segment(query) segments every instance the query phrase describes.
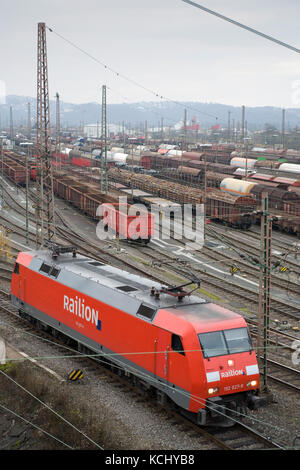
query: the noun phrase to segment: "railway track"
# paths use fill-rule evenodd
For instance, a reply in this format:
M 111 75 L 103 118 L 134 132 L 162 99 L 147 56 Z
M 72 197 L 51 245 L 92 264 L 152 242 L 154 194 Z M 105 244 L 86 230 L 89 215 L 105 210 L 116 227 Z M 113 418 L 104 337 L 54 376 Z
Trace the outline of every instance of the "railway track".
M 136 263 L 131 263 L 126 260 L 121 260 L 119 255 L 109 254 L 102 248 L 96 247 L 93 241 L 89 242 L 84 234 L 80 234 L 77 229 L 76 232 L 68 227 L 70 226 L 60 211 L 56 210 L 56 216 L 59 218 L 61 225 L 57 227 L 59 235 L 65 240 L 76 245 L 81 253 L 85 254 L 105 263 L 111 264 L 112 259 L 118 265 L 125 265 L 127 269 L 132 269 L 139 272 L 143 275 L 146 275 L 156 281 L 164 283 L 166 282 L 163 276 L 158 276 L 156 271 L 155 275 L 150 273 L 148 267 L 147 270 L 144 266 L 138 267 Z M 253 292 L 245 294 L 245 290 L 234 285 L 234 289 L 233 288 L 233 282 L 227 287 L 222 286 L 222 291 L 226 290 L 231 295 L 234 290 L 235 297 L 239 299 L 242 297 L 248 302 L 250 301 L 252 304 L 257 305 L 257 294 Z M 219 280 L 213 276 L 206 273 L 202 278 L 203 286 L 213 287 L 214 290 L 219 287 Z M 289 310 L 287 311 L 288 306 L 284 303 L 280 303 L 280 305 L 277 309 L 277 313 L 281 313 L 284 306 L 286 315 L 290 314 Z M 142 250 L 147 250 L 147 256 L 150 256 L 152 260 L 160 261 L 161 257 L 155 255 L 146 248 Z M 271 337 L 270 342 L 278 345 L 278 340 Z M 197 275 L 201 277 L 201 271 L 197 269 Z M 285 347 L 291 351 L 291 346 L 286 344 Z M 274 336 L 278 337 L 278 332 L 274 332 Z M 289 341 L 295 340 L 297 338 L 293 337 Z M 168 259 L 173 259 L 170 255 Z M 293 314 L 291 318 L 296 318 Z M 287 337 L 285 335 L 285 341 L 287 341 Z M 162 255 L 166 256 L 165 251 Z M 297 390 L 297 385 L 294 389 Z M 139 253 L 141 250 L 139 246 Z
M 291 355 L 294 351 L 293 343 L 297 340 L 299 340 L 299 335 L 292 335 L 286 332 L 279 331 L 275 328 L 270 327 L 268 331 L 269 335 L 269 344 L 273 346 L 273 351 L 270 351 L 270 355 L 281 356 L 281 359 L 290 362 L 291 360 Z M 273 374 L 270 373 L 270 379 L 282 384 L 298 393 L 300 392 L 299 386 L 300 374 L 300 370 L 293 369 L 286 365 L 280 363 L 269 358 L 268 362 L 272 368 Z M 252 336 L 256 339 L 257 331 L 257 321 L 253 319 L 253 315 L 250 316 L 244 313 L 246 320 L 250 327 Z M 278 374 L 282 373 L 283 369 L 288 377 L 288 380 L 277 380 Z M 202 280 L 201 286 L 206 287 L 210 287 L 210 283 L 205 276 Z M 156 261 L 161 261 L 161 259 L 152 253 L 148 253 L 149 256 Z M 285 356 L 283 355 L 283 351 L 286 351 Z M 215 289 L 218 286 L 214 283 Z M 228 292 L 232 292 L 230 288 Z M 241 294 L 237 294 L 239 298 Z
M 223 252 L 221 253 L 214 249 L 207 247 L 203 247 L 200 253 L 204 255 L 210 259 L 214 263 L 219 262 L 219 265 L 226 266 L 229 272 L 231 267 L 234 265 L 238 267 L 238 272 L 245 277 L 250 277 L 254 280 L 257 280 L 259 276 L 259 270 L 258 266 L 251 265 L 247 262 L 236 256 L 231 256 Z M 293 295 L 300 295 L 300 284 L 290 279 L 285 279 L 283 275 L 279 276 L 273 272 L 272 275 L 272 286 L 275 286 L 279 289 L 289 291 Z
M 227 297 L 238 300 L 243 299 L 244 306 L 254 306 L 253 312 L 257 313 L 258 301 L 258 292 L 252 288 L 238 285 L 234 282 L 234 276 L 228 277 L 222 277 L 218 274 L 209 273 L 194 261 L 190 259 L 186 262 L 190 270 L 190 274 L 192 273 L 201 280 L 201 284 L 204 288 L 208 288 L 211 292 L 215 292 L 218 296 L 218 292 L 225 292 Z M 300 306 L 298 307 L 285 301 L 281 301 L 273 298 L 271 302 L 271 311 L 276 314 L 276 316 L 284 321 L 284 317 L 295 321 L 295 327 L 297 327 L 300 319 Z M 146 254 L 145 250 L 148 250 L 147 254 L 157 266 L 161 265 L 163 268 L 163 264 L 162 260 L 166 261 L 174 262 L 175 258 L 165 251 L 163 251 L 156 247 L 155 252 L 150 253 L 149 248 L 141 248 L 138 250 Z M 181 273 L 188 278 L 187 270 L 183 271 L 183 269 L 177 268 L 177 273 Z
M 89 253 L 89 257 L 90 256 L 96 257 L 95 256 L 94 252 L 100 250 L 95 250 L 95 246 L 91 245 L 90 248 L 86 242 L 86 238 L 85 238 L 77 233 L 63 229 L 64 233 L 64 235 L 71 243 L 72 239 L 74 242 L 74 239 L 75 235 L 77 240 L 78 246 L 82 247 L 82 243 L 85 243 L 86 248 L 86 253 Z M 232 440 L 234 443 L 233 447 L 228 446 L 228 448 L 240 448 L 244 446 L 244 444 L 238 443 L 238 438 L 233 438 Z M 145 267 L 144 269 L 140 269 L 140 271 L 144 276 L 145 274 L 149 276 L 149 273 L 145 273 Z M 132 263 L 128 263 L 128 266 L 133 267 L 136 272 L 137 270 L 136 266 L 131 264 Z M 99 252 L 98 254 L 98 259 L 107 263 L 109 261 L 105 260 L 107 259 L 99 258 Z M 158 277 L 153 277 L 153 279 L 158 280 L 162 283 L 161 279 L 156 278 Z M 116 256 L 115 258 L 120 262 L 120 258 Z M 91 246 L 92 249 L 93 247 L 93 252 L 89 251 Z M 244 441 L 244 442 L 248 442 L 247 446 L 248 444 L 249 446 L 249 439 L 248 441 Z M 226 441 L 227 440 L 228 441 L 228 432 L 227 437 Z M 270 446 L 273 446 L 272 442 Z M 275 445 L 274 445 L 274 447 L 279 447 Z M 109 258 L 111 255 L 110 253 Z
M 11 278 L 12 270 L 12 265 L 11 268 L 6 268 L 0 267 L 0 279 L 4 281 L 10 282 Z
M 213 231 L 214 233 L 219 235 L 221 240 L 231 246 L 237 249 L 242 253 L 246 253 L 250 256 L 257 258 L 260 250 L 259 237 L 257 233 L 257 237 L 250 231 L 250 235 L 257 242 L 254 244 L 247 238 L 248 232 L 244 233 L 240 231 L 231 231 L 220 225 L 219 224 L 217 228 L 215 224 Z M 296 276 L 300 276 L 300 264 L 290 259 L 291 258 L 287 259 L 286 254 L 281 255 L 274 253 L 274 249 L 271 257 L 275 260 L 286 265 Z M 277 248 L 282 252 L 282 246 Z M 209 234 L 211 230 L 208 227 Z M 286 251 L 289 252 L 288 248 Z
M 268 379 L 271 379 L 272 381 L 289 389 L 293 392 L 300 393 L 300 374 L 299 370 L 292 368 L 275 361 L 268 359 Z
M 127 260 L 121 260 L 120 255 L 116 255 L 112 252 L 108 253 L 106 249 L 100 248 L 98 243 L 96 247 L 94 241 L 89 242 L 86 236 L 69 228 L 69 224 L 60 211 L 56 210 L 56 214 L 62 224 L 57 229 L 59 234 L 64 240 L 76 245 L 79 252 L 93 257 L 102 262 L 111 264 L 112 260 L 119 266 L 123 265 L 131 270 L 140 272 L 142 275 L 146 275 L 154 280 L 165 283 L 165 279 L 156 275 L 150 275 L 148 267 L 146 270 L 144 266 L 137 266 L 137 262 L 131 263 Z M 249 289 L 245 294 L 245 289 L 236 286 L 230 282 L 228 287 L 222 286 L 222 290 L 235 298 L 239 299 L 240 297 L 244 298 L 247 303 L 251 302 L 253 305 L 257 305 L 257 294 Z M 198 275 L 202 276 L 202 281 L 204 285 L 211 289 L 220 291 L 219 278 L 204 273 L 204 277 L 199 269 L 196 270 L 197 274 Z M 278 317 L 284 321 L 282 314 L 283 312 L 291 318 L 295 319 L 294 310 L 295 310 L 294 306 L 290 306 L 285 302 L 280 302 L 275 311 L 278 315 Z M 152 253 L 151 258 L 158 261 L 162 259 Z M 172 257 L 164 252 L 163 256 L 172 259 Z M 139 247 L 138 252 L 145 251 L 145 249 Z M 147 256 L 151 255 L 147 248 Z M 20 207 L 20 213 L 23 207 Z M 272 308 L 274 309 L 274 302 Z M 159 252 L 158 248 L 155 249 Z

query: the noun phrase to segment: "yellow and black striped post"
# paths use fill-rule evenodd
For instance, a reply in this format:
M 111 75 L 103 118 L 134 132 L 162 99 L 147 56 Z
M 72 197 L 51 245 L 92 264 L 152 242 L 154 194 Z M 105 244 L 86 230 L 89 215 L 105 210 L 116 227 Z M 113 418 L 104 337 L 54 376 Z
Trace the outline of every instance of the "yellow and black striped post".
M 74 381 L 76 381 L 83 378 L 83 374 L 82 370 L 78 369 L 76 369 L 72 371 L 68 376 L 69 380 Z

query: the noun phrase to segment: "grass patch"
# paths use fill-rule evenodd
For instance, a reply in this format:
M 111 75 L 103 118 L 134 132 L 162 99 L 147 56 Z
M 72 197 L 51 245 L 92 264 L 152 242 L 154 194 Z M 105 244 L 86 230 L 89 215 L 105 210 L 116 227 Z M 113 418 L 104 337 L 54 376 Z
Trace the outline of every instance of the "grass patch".
M 255 313 L 250 311 L 245 307 L 239 307 L 239 310 L 246 313 L 250 315 L 252 315 Z
M 15 366 L 12 362 L 7 361 L 5 364 L 1 364 L 0 367 L 0 371 L 4 371 L 2 372 L 9 374 L 7 373 L 11 372 L 12 368 L 16 367 Z
M 198 288 L 197 291 L 216 301 L 222 302 L 226 302 L 226 300 L 219 297 L 214 294 L 213 294 L 210 292 L 200 288 Z

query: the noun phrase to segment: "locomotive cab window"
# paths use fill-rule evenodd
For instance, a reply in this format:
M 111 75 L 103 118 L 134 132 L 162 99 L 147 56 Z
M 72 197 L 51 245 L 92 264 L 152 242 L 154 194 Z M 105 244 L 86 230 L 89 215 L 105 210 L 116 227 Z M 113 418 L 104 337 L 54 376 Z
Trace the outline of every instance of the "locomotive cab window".
M 19 263 L 16 262 L 14 266 L 14 272 L 13 270 L 14 274 L 19 274 Z
M 233 354 L 234 353 L 239 353 L 244 352 L 251 351 L 253 346 L 247 328 L 235 328 L 237 329 L 225 330 L 224 333 L 225 339 L 228 347 L 229 353 Z
M 199 334 L 200 343 L 204 357 L 209 358 L 228 354 L 227 348 L 224 337 L 221 330 L 216 332 L 212 332 Z
M 180 336 L 176 335 L 177 334 L 172 334 L 171 342 L 171 346 L 172 350 L 177 352 L 183 355 L 185 355 L 185 354 Z
M 198 335 L 204 357 L 207 358 L 237 353 L 248 352 L 252 351 L 253 347 L 249 334 L 248 329 L 245 327 L 227 330 L 204 333 Z

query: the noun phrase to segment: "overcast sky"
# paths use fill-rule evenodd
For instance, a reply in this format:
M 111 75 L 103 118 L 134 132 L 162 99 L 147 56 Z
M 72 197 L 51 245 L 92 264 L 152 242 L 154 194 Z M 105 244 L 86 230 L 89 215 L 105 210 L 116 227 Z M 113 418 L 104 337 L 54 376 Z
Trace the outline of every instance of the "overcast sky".
M 6 93 L 36 97 L 36 60 L 37 22 L 44 22 L 55 31 L 116 71 L 141 85 L 137 86 L 107 71 L 103 67 L 56 35 L 47 31 L 47 39 L 50 95 L 53 99 L 57 91 L 65 102 L 81 103 L 101 100 L 101 87 L 104 83 L 109 87 L 107 101 L 111 103 L 147 101 L 158 101 L 157 97 L 143 89 L 144 87 L 172 100 L 187 101 L 216 102 L 230 105 L 296 107 L 300 105 L 300 59 L 298 54 L 212 16 L 179 0 L 48 0 L 1 0 L 0 31 L 1 56 L 0 81 L 5 83 Z M 300 44 L 299 30 L 300 0 L 212 0 L 194 0 L 200 4 L 299 48 Z

